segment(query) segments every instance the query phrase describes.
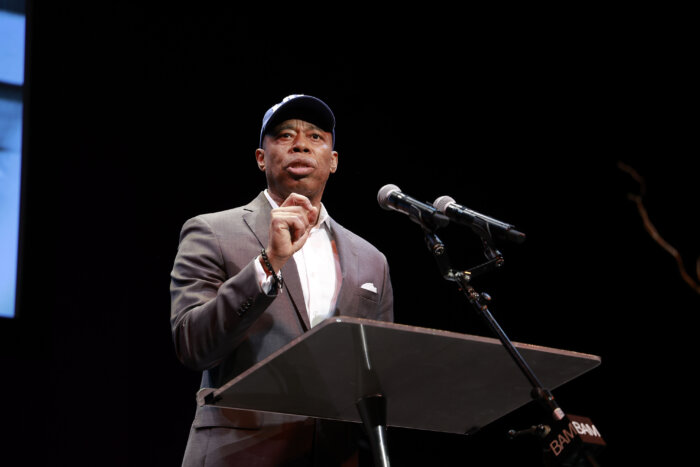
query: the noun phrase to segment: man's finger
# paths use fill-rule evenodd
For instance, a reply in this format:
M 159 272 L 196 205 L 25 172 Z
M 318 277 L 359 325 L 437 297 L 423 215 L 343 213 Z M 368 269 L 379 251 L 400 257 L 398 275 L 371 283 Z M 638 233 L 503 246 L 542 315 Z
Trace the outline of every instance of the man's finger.
M 308 210 L 313 208 L 312 204 L 307 197 L 300 194 L 295 193 L 291 193 L 284 201 L 279 207 L 294 206 L 300 206 Z
M 280 207 L 287 207 L 296 206 L 300 207 L 308 213 L 306 214 L 310 227 L 315 225 L 317 221 L 319 213 L 318 208 L 314 207 L 311 202 L 307 197 L 300 194 L 295 193 L 291 193 L 285 200 Z

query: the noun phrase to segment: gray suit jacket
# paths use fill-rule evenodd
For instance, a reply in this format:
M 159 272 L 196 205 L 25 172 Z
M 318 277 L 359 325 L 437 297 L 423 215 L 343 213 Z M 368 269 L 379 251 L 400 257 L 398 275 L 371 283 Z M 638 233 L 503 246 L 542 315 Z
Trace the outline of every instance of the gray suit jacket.
M 181 362 L 191 368 L 203 371 L 202 387 L 219 387 L 309 329 L 310 325 L 297 269 L 293 259 L 289 260 L 282 269 L 284 287 L 277 296 L 269 296 L 262 292 L 256 278 L 253 261 L 268 242 L 271 206 L 262 192 L 252 202 L 245 206 L 221 212 L 197 216 L 187 221 L 182 228 L 180 243 L 171 276 L 171 326 L 176 353 Z M 331 219 L 331 235 L 336 244 L 341 267 L 342 283 L 337 299 L 334 314 L 389 321 L 393 321 L 393 294 L 386 257 L 369 243 L 346 229 Z M 193 428 L 222 427 L 257 429 L 287 423 L 292 417 L 207 407 L 197 407 Z M 359 286 L 371 282 L 377 289 L 376 294 Z

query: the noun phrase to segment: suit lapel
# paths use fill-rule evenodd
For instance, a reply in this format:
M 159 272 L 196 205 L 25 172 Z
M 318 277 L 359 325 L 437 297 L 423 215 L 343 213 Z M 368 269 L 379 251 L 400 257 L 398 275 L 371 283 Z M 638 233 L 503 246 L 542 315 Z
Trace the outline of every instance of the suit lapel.
M 332 235 L 335 242 L 340 262 L 342 281 L 340 290 L 337 297 L 335 309 L 333 315 L 339 315 L 352 316 L 354 308 L 356 310 L 356 296 L 353 292 L 354 287 L 353 282 L 358 276 L 358 268 L 359 266 L 358 257 L 348 236 L 344 235 L 342 227 L 331 219 Z
M 262 248 L 267 246 L 269 238 L 269 224 L 272 209 L 265 195 L 261 192 L 245 209 L 249 211 L 242 217 L 258 240 Z M 296 264 L 293 257 L 281 269 L 284 285 L 284 290 L 289 297 L 297 315 L 303 324 L 304 331 L 310 330 L 310 323 Z

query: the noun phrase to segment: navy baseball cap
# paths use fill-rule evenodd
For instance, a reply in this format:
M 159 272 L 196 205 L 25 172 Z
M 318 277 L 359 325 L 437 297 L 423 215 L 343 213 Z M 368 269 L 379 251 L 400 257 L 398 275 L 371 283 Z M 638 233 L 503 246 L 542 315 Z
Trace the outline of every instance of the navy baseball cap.
M 268 109 L 263 118 L 259 143 L 261 148 L 265 134 L 278 124 L 286 120 L 293 119 L 300 119 L 313 124 L 325 131 L 332 133 L 333 141 L 333 147 L 335 143 L 335 117 L 329 106 L 321 100 L 312 96 L 300 94 L 294 94 L 286 97 L 279 103 Z

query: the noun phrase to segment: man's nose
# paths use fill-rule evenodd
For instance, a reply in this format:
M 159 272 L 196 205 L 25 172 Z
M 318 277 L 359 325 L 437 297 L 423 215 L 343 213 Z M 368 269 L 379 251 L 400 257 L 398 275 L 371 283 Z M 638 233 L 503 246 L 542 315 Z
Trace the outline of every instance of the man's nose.
M 294 152 L 309 152 L 308 141 L 307 143 L 306 136 L 302 134 L 298 134 L 294 140 L 293 149 Z

